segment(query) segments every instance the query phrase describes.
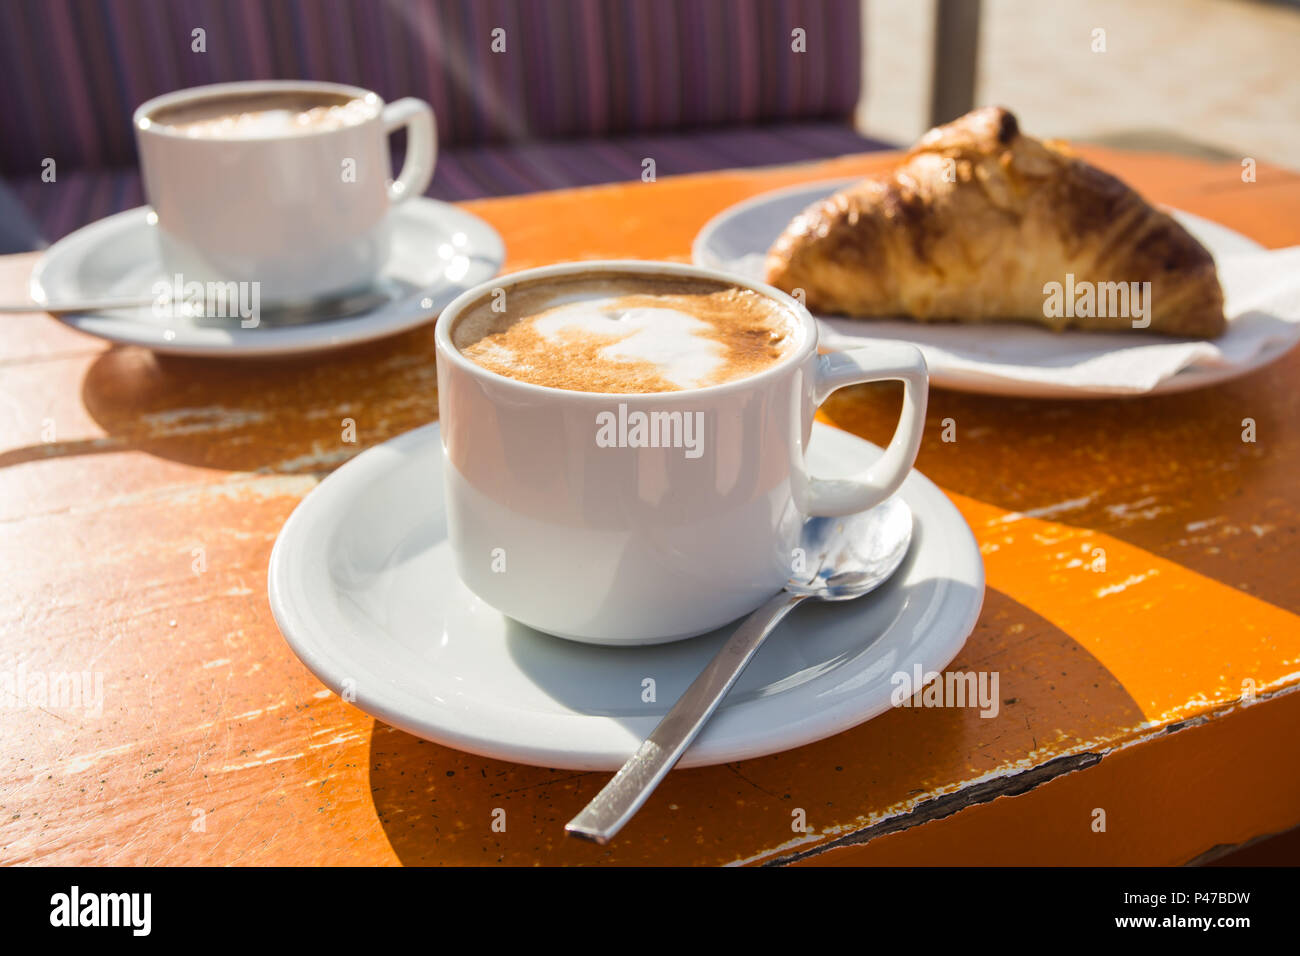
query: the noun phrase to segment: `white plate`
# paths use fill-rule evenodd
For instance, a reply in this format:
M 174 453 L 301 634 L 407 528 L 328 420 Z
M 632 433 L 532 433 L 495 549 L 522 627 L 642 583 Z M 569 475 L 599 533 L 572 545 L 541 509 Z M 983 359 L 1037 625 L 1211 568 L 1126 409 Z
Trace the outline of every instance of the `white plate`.
M 388 336 L 431 321 L 454 296 L 495 275 L 504 259 L 504 246 L 497 232 L 479 218 L 448 203 L 417 197 L 394 208 L 391 257 L 378 282 L 374 304 L 356 314 L 310 323 L 278 326 L 268 321 L 255 328 L 199 326 L 187 320 L 157 318 L 149 307 L 56 315 L 60 320 L 81 331 L 119 343 L 139 345 L 164 353 L 226 357 L 278 356 L 335 348 Z M 152 209 L 140 206 L 93 223 L 61 239 L 47 250 L 33 270 L 29 292 L 36 303 L 122 298 L 148 298 L 154 282 L 165 278 L 159 258 Z
M 306 497 L 286 522 L 273 548 L 268 575 L 270 602 L 277 623 L 295 653 L 326 685 L 375 717 L 417 736 L 484 756 L 556 768 L 612 770 L 620 766 L 715 653 L 730 627 L 690 640 L 646 647 L 608 648 L 552 638 L 508 620 L 473 596 L 456 577 L 447 541 L 441 478 L 443 459 L 439 427 L 431 424 L 365 452 L 333 473 Z M 973 536 L 960 514 L 937 487 L 914 470 L 899 492 L 914 511 L 915 535 L 909 556 L 893 579 L 875 593 L 848 604 L 800 606 L 770 637 L 684 759 L 683 767 L 716 764 L 782 751 L 838 733 L 888 710 L 897 671 L 941 671 L 959 651 L 978 618 L 984 591 L 983 564 Z M 810 468 L 818 474 L 845 476 L 879 456 L 878 447 L 818 423 L 809 450 Z M 642 702 L 644 679 L 655 680 L 657 703 Z M 584 586 L 582 568 L 574 568 L 574 587 Z
M 770 192 L 729 207 L 706 224 L 693 242 L 693 260 L 695 264 L 763 279 L 763 255 L 792 219 L 807 206 L 858 180 L 848 179 L 807 184 Z M 969 329 L 960 327 L 926 326 L 900 322 L 864 323 L 842 318 L 818 317 L 829 332 L 861 337 L 887 337 L 913 341 L 926 352 L 932 385 L 960 390 L 1027 397 L 1081 398 L 1090 397 L 1116 397 L 1115 391 L 1052 383 L 989 378 L 947 365 L 943 355 L 926 348 L 928 335 L 939 345 L 945 335 L 968 335 Z M 1141 394 L 1169 393 L 1204 387 L 1245 375 L 1284 355 L 1295 343 L 1290 341 L 1269 346 L 1248 361 L 1230 365 L 1188 367 Z M 1259 243 L 1222 225 L 1172 208 L 1169 213 L 1197 238 L 1217 260 L 1229 255 L 1256 252 L 1264 248 Z M 1014 364 L 1014 360 L 999 355 L 997 336 L 982 336 L 979 351 L 992 363 Z M 1069 330 L 1058 334 L 1065 355 L 1073 343 L 1087 349 L 1091 333 Z M 1150 344 L 1162 344 L 1170 341 L 1151 334 Z M 1012 331 L 1026 331 L 1024 326 L 1012 326 Z

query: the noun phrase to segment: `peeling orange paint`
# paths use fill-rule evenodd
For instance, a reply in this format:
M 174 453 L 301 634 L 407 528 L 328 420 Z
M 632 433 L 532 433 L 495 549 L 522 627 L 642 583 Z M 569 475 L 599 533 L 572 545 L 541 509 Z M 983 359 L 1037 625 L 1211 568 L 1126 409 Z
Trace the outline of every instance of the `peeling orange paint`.
M 0 862 L 169 864 L 732 863 L 778 861 L 859 835 L 869 843 L 809 856 L 809 862 L 1173 862 L 1300 823 L 1295 735 L 1300 678 L 1300 509 L 1294 476 L 1300 468 L 1300 352 L 1246 379 L 1198 392 L 1133 401 L 1033 402 L 934 390 L 919 467 L 950 494 L 974 529 L 987 564 L 989 589 L 979 624 L 951 669 L 997 671 L 1002 701 L 993 720 L 967 709 L 898 709 L 856 729 L 782 755 L 674 773 L 612 847 L 566 842 L 561 827 L 607 778 L 485 760 L 421 741 L 377 722 L 321 688 L 280 639 L 265 599 L 266 562 L 281 522 L 325 474 L 360 451 L 433 419 L 437 396 L 430 328 L 316 359 L 243 363 L 170 358 L 91 340 L 42 315 L 6 318 L 0 387 L 0 669 L 85 670 L 103 674 L 103 714 L 0 704 Z M 700 224 L 732 202 L 791 183 L 857 175 L 894 161 L 878 154 L 802 166 L 712 174 L 468 203 L 505 236 L 509 271 L 567 258 L 686 258 Z M 1257 185 L 1241 187 L 1237 165 L 1083 149 L 1156 200 L 1212 217 L 1273 246 L 1300 242 L 1300 176 L 1261 166 Z M 835 394 L 821 417 L 880 443 L 891 431 L 899 399 L 891 386 L 861 386 Z M 1081 814 L 1101 800 L 1116 816 L 1149 821 L 1145 834 L 1105 842 L 1078 830 Z M 0 290 L 18 296 L 36 257 L 0 257 Z M 888 834 L 890 826 L 950 806 L 953 814 Z M 1257 420 L 1258 442 L 1240 442 L 1241 418 Z M 940 440 L 943 419 L 956 421 L 957 442 Z M 341 440 L 343 418 L 355 421 L 357 444 Z

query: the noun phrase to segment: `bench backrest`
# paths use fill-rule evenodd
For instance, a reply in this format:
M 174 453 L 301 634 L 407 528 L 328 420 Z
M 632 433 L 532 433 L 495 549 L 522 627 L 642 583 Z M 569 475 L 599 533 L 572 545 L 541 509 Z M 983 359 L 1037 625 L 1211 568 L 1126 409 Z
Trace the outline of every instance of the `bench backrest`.
M 151 96 L 189 86 L 243 79 L 306 78 L 351 83 L 375 90 L 388 100 L 411 94 L 426 99 L 436 110 L 441 140 L 445 145 L 850 116 L 858 98 L 860 69 L 859 0 L 7 0 L 0 4 L 0 168 L 7 174 L 38 172 L 45 157 L 80 168 L 134 163 L 131 112 Z

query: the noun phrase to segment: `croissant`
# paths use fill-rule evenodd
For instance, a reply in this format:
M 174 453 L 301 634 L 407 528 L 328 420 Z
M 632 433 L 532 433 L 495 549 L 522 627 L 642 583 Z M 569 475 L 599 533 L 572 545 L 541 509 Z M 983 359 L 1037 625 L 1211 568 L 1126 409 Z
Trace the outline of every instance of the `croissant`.
M 766 281 L 787 292 L 801 292 L 811 311 L 862 317 L 906 316 L 920 321 L 949 320 L 972 322 L 1025 319 L 1059 329 L 1069 326 L 1092 330 L 1141 328 L 1173 335 L 1214 337 L 1225 329 L 1222 293 L 1211 254 L 1181 226 L 1116 178 L 1071 155 L 1063 144 L 1039 141 L 1020 133 L 1015 116 L 1004 108 L 981 108 L 926 134 L 893 171 L 869 178 L 809 207 L 794 219 L 766 254 Z

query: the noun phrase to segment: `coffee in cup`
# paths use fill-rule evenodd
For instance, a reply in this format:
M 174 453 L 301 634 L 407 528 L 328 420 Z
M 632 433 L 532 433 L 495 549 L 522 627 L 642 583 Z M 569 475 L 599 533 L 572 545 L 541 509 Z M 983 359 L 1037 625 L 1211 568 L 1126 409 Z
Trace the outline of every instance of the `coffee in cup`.
M 779 362 L 797 340 L 797 321 L 783 305 L 749 288 L 701 277 L 638 275 L 612 277 L 602 271 L 514 285 L 506 297 L 487 296 L 462 310 L 451 337 L 459 352 L 487 370 L 524 382 L 556 388 L 599 393 L 655 393 L 705 387 L 744 378 Z
M 282 93 L 257 93 L 223 96 L 182 102 L 153 112 L 151 122 L 167 132 L 191 138 L 218 139 L 272 138 L 340 129 L 372 119 L 379 113 L 379 103 L 372 99 L 339 93 L 290 90 Z
M 389 259 L 391 206 L 422 193 L 431 179 L 436 157 L 436 134 L 431 107 L 411 97 L 387 105 L 372 91 L 340 84 L 299 81 L 256 81 L 198 87 L 160 96 L 141 105 L 134 114 L 146 198 L 154 210 L 164 278 L 189 283 L 256 283 L 261 304 L 297 305 L 370 288 Z M 388 136 L 403 126 L 408 130 L 406 159 L 398 179 L 391 180 Z

